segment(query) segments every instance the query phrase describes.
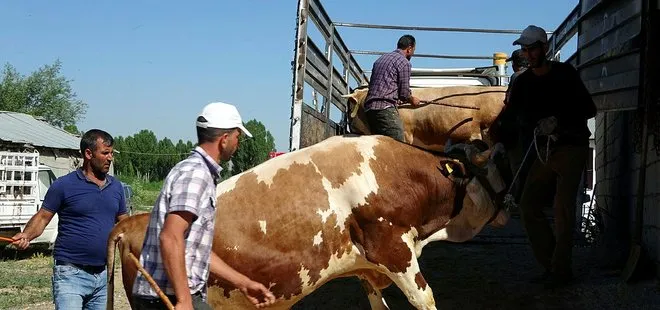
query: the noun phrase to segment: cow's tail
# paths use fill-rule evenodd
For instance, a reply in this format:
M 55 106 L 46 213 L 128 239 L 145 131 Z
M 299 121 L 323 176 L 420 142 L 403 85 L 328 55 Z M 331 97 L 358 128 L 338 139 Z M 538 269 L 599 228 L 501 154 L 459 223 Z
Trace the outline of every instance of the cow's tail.
M 114 273 L 115 261 L 116 247 L 117 243 L 121 240 L 124 235 L 121 226 L 115 226 L 110 235 L 108 240 L 107 247 L 107 310 L 114 310 L 114 280 L 115 276 Z

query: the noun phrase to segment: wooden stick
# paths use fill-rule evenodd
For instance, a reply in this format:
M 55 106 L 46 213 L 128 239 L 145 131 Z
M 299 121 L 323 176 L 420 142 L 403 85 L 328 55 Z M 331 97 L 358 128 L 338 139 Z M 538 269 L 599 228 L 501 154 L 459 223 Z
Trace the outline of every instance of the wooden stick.
M 12 243 L 16 241 L 19 241 L 17 240 L 13 240 L 12 238 L 0 237 L 0 241 L 4 241 L 7 242 Z
M 170 310 L 174 310 L 175 309 L 168 297 L 161 290 L 153 279 L 141 265 L 138 259 L 130 252 L 128 254 L 129 256 L 133 261 L 136 265 L 138 269 L 146 279 L 148 282 L 158 295 L 163 301 L 168 309 Z

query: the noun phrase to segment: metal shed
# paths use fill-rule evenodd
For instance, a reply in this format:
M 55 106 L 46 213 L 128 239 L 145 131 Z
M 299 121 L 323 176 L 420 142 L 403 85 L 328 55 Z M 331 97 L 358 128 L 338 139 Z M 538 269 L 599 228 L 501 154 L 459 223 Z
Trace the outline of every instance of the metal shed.
M 40 154 L 40 162 L 45 165 L 50 166 L 56 177 L 62 176 L 74 170 L 82 164 L 82 160 L 79 149 L 80 145 L 80 138 L 50 124 L 31 115 L 15 112 L 0 111 L 0 150 L 9 151 L 32 151 L 37 150 Z

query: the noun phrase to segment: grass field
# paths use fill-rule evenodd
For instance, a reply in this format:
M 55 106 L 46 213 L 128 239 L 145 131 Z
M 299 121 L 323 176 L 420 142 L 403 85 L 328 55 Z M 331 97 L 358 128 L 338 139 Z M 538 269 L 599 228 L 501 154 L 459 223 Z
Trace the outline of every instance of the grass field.
M 2 257 L 0 263 L 0 309 L 18 309 L 22 306 L 39 302 L 52 300 L 51 284 L 51 280 L 53 261 L 48 250 L 41 248 L 37 248 L 23 252 L 19 252 L 9 249 L 5 249 L 1 250 Z

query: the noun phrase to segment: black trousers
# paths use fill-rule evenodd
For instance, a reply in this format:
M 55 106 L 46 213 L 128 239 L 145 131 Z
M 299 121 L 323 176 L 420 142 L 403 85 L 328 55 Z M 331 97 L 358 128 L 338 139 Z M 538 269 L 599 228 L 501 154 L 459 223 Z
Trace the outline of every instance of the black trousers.
M 146 297 L 138 296 L 133 296 L 132 301 L 132 307 L 137 310 L 167 310 L 165 303 L 159 298 Z M 205 302 L 202 298 L 201 293 L 197 293 L 192 295 L 192 302 L 194 310 L 210 310 L 212 309 L 209 304 Z M 171 295 L 167 295 L 173 305 L 176 306 L 176 297 Z

